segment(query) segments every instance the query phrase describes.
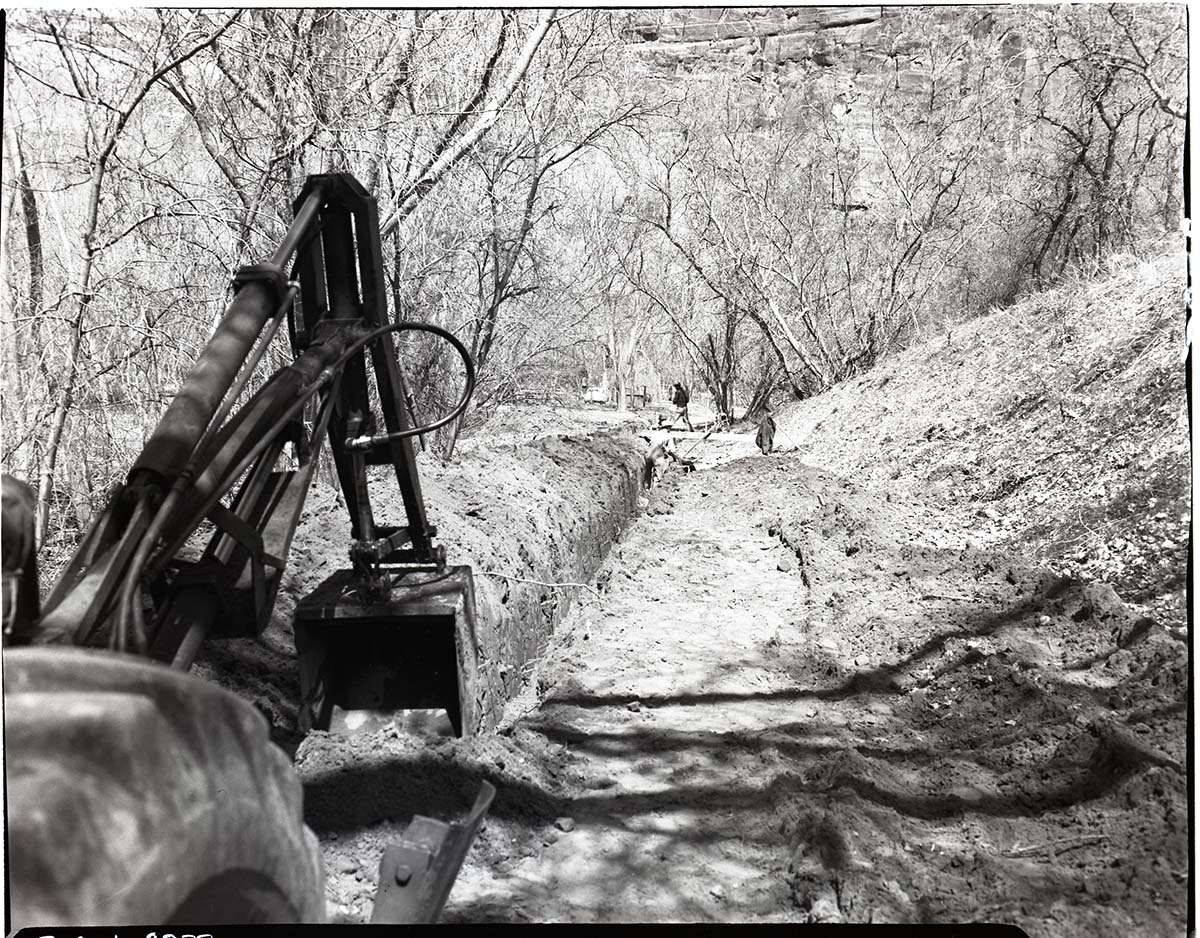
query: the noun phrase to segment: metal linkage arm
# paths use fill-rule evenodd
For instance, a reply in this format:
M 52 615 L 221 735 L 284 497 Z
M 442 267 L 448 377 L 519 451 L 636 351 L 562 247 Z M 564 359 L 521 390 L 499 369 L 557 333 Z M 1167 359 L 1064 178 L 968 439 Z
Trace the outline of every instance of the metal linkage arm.
M 381 331 L 361 353 L 347 363 L 340 398 L 335 407 L 330 433 L 331 449 L 343 494 L 350 513 L 352 540 L 371 543 L 395 533 L 378 528 L 367 489 L 367 465 L 389 463 L 393 466 L 408 521 L 402 536 L 419 562 L 437 563 L 438 557 L 433 541 L 436 531 L 428 520 L 411 438 L 394 436 L 411 430 L 393 334 Z M 338 323 L 357 322 L 374 330 L 389 325 L 377 202 L 349 173 L 310 176 L 297 203 L 298 218 L 310 191 L 321 190 L 320 236 L 306 241 L 297 256 L 297 276 L 301 286 L 300 303 L 293 314 L 292 331 L 296 353 L 321 337 L 323 330 Z M 387 433 L 372 451 L 347 445 L 347 441 L 377 436 L 376 416 L 370 403 L 375 396 Z M 367 356 L 374 381 L 369 378 Z
M 213 424 L 229 410 L 221 403 L 243 386 L 234 383 L 269 321 L 282 315 L 296 294 L 288 289 L 283 269 L 314 233 L 325 192 L 319 184 L 308 191 L 283 241 L 267 263 L 242 268 L 234 278 L 235 295 L 219 325 L 137 458 L 124 486 L 113 495 L 84 538 L 48 598 L 33 641 L 86 643 L 97 625 L 120 605 L 116 596 L 128 593 L 129 578 L 140 579 L 140 570 L 129 571 L 131 563 L 148 554 L 160 536 L 176 534 L 166 524 L 168 516 L 159 509 L 176 497 L 167 494 L 178 486 L 180 495 L 189 490 L 198 466 L 197 448 L 213 437 Z

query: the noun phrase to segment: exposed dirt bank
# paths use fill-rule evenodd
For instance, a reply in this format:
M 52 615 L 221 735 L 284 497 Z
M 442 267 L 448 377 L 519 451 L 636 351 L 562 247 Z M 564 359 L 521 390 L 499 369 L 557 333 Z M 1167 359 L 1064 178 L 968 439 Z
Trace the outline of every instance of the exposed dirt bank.
M 416 811 L 449 817 L 466 811 L 480 777 L 495 781 L 500 794 L 447 908 L 452 921 L 1013 921 L 1035 936 L 1176 935 L 1185 929 L 1187 868 L 1187 655 L 1183 596 L 1188 508 L 1177 269 L 1168 259 L 1125 267 L 1104 282 L 1047 293 L 931 341 L 781 416 L 777 456 L 757 456 L 750 434 L 721 434 L 679 446 L 699 458 L 699 473 L 669 475 L 594 583 L 554 636 L 525 693 L 511 702 L 498 735 L 461 742 L 415 735 L 412 726 L 395 720 L 348 736 L 313 737 L 298 754 L 311 822 L 323 838 L 333 913 L 354 921 L 367 918 L 379 854 Z

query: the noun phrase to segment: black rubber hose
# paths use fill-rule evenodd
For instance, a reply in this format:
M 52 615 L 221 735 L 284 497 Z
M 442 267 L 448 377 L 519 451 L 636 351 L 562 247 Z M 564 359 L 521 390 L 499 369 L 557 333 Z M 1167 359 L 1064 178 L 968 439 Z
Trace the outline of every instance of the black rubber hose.
M 441 327 L 419 322 L 402 322 L 379 328 L 352 344 L 332 367 L 335 371 L 366 344 L 389 332 L 424 331 L 445 339 L 455 348 L 463 362 L 466 374 L 464 388 L 461 398 L 454 408 L 440 419 L 422 426 L 368 437 L 361 437 L 346 441 L 346 449 L 368 449 L 398 440 L 420 435 L 445 426 L 465 412 L 475 387 L 475 368 L 470 353 L 457 337 Z

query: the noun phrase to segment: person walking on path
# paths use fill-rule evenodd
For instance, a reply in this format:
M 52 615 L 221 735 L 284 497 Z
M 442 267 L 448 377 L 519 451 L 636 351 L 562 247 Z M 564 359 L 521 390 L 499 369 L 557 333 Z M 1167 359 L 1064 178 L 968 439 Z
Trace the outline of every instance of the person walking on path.
M 677 381 L 673 386 L 671 401 L 681 411 L 676 419 L 682 417 L 690 433 L 693 429 L 688 412 L 688 406 L 690 399 L 687 390 Z

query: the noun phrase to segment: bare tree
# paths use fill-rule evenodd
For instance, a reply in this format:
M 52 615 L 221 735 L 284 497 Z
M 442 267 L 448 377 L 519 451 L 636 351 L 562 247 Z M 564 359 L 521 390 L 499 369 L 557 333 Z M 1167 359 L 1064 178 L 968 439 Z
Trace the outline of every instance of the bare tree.
M 105 29 L 111 25 L 103 16 L 96 18 L 56 18 L 46 14 L 39 23 L 28 25 L 28 35 L 33 41 L 53 42 L 61 58 L 61 76 L 66 79 L 66 87 L 54 90 L 85 104 L 88 126 L 83 155 L 88 175 L 84 192 L 84 217 L 77 237 L 80 265 L 70 289 L 74 310 L 67 316 L 67 343 L 38 481 L 38 539 L 45 531 L 53 483 L 65 427 L 74 399 L 79 372 L 81 351 L 94 296 L 97 259 L 111 243 L 101 225 L 101 209 L 112 160 L 133 115 L 152 90 L 181 65 L 211 45 L 235 22 L 238 13 L 214 27 L 205 22 L 195 22 L 179 42 L 169 37 L 160 14 L 160 26 L 138 60 L 117 59 L 106 52 Z M 122 81 L 110 84 L 95 68 L 86 68 L 80 58 L 85 55 L 103 57 L 120 74 Z M 33 76 L 19 60 L 9 59 L 17 73 Z

